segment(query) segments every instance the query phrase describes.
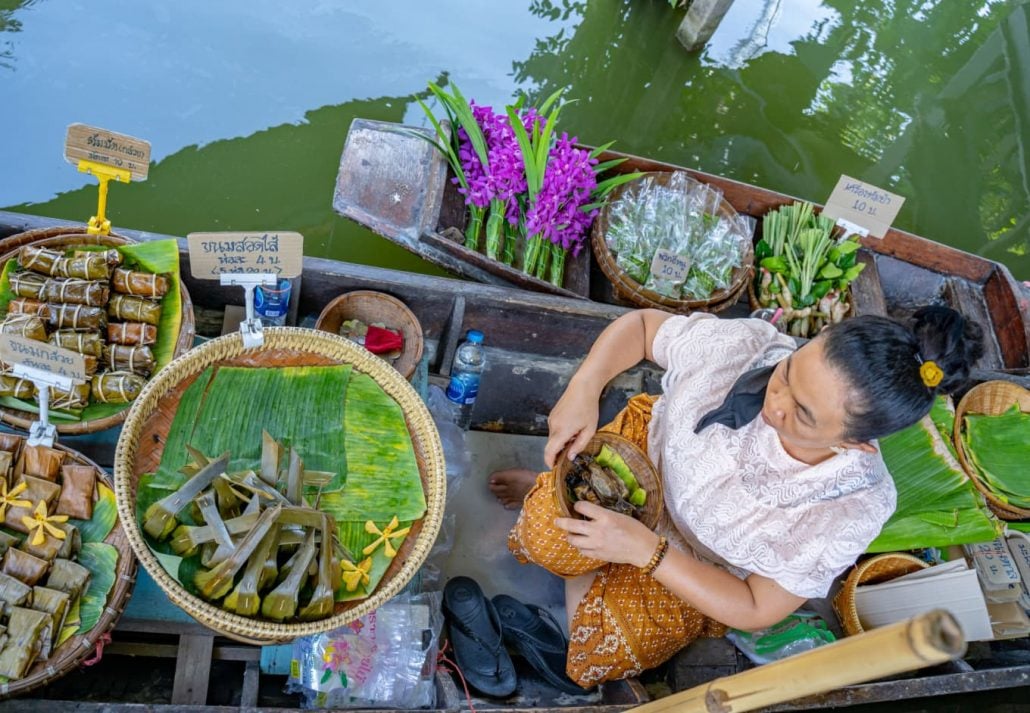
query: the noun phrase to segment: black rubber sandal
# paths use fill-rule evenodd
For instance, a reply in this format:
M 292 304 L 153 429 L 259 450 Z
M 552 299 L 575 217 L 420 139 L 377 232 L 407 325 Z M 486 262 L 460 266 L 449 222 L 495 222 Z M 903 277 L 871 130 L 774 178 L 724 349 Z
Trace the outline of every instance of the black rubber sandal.
M 546 609 L 532 605 L 527 605 L 507 595 L 496 595 L 492 601 L 501 619 L 504 641 L 514 653 L 520 655 L 551 685 L 564 693 L 585 695 L 585 690 L 569 678 L 565 673 L 568 643 L 560 625 Z
M 513 663 L 503 644 L 502 627 L 498 614 L 493 605 L 483 594 L 478 584 L 468 577 L 455 577 L 448 582 L 445 588 L 442 607 L 450 627 L 450 638 L 453 646 L 456 662 L 468 684 L 487 696 L 500 698 L 510 696 L 515 690 L 517 682 Z

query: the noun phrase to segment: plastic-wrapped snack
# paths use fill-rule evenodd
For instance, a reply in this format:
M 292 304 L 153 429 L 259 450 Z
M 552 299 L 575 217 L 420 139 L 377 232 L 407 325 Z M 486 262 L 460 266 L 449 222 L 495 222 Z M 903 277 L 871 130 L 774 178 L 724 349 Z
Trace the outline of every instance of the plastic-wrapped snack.
M 102 254 L 94 253 L 88 255 L 59 259 L 55 265 L 53 275 L 68 278 L 78 278 L 91 281 L 98 280 L 110 280 L 110 269 L 106 259 Z
M 9 301 L 8 305 L 8 314 L 25 314 L 37 316 L 44 320 L 49 320 L 49 305 L 44 302 L 28 298 L 20 298 Z
M 108 323 L 107 332 L 107 341 L 111 343 L 132 346 L 142 346 L 156 344 L 157 336 L 157 329 L 154 325 L 137 322 Z
M 156 363 L 151 349 L 147 346 L 133 346 L 112 345 L 103 347 L 103 363 L 112 372 L 127 371 L 143 376 L 148 376 L 153 370 Z
M 167 293 L 170 287 L 170 280 L 164 275 L 133 271 L 123 268 L 116 268 L 112 278 L 112 287 L 116 292 L 154 299 L 160 299 Z
M 49 302 L 67 304 L 79 304 L 87 306 L 99 307 L 107 304 L 110 294 L 108 283 L 76 279 L 52 279 L 47 281 L 44 292 L 45 299 Z
M 101 357 L 104 344 L 100 331 L 57 330 L 51 334 L 49 340 L 51 344 L 78 352 L 82 354 Z
M 59 329 L 94 330 L 106 328 L 106 314 L 102 307 L 93 307 L 82 305 L 53 304 L 49 306 L 49 324 L 53 327 Z
M 36 300 L 42 300 L 44 291 L 47 282 L 47 278 L 37 273 L 26 271 L 21 272 L 16 272 L 9 275 L 9 282 L 11 289 L 15 295 Z
M 105 260 L 110 268 L 115 268 L 122 264 L 123 258 L 122 254 L 116 249 L 112 249 L 101 251 L 96 251 L 78 250 L 73 253 L 73 257 L 98 256 L 102 256 Z
M 153 325 L 159 325 L 161 310 L 161 305 L 139 297 L 117 293 L 112 296 L 108 305 L 108 313 L 112 318 L 127 321 L 142 322 Z
M 64 256 L 61 252 L 56 251 L 31 245 L 25 245 L 20 249 L 18 257 L 18 264 L 25 269 L 45 275 L 52 276 L 56 274 L 55 267 Z
M 25 314 L 8 315 L 0 325 L 0 333 L 14 335 L 34 340 L 45 342 L 47 339 L 45 327 L 42 320 L 37 316 Z
M 50 390 L 50 407 L 55 409 L 64 410 L 76 410 L 83 409 L 88 406 L 91 392 L 90 382 L 84 382 L 82 383 L 74 383 L 69 391 L 53 387 Z
M 92 379 L 92 396 L 98 403 L 128 403 L 134 400 L 141 392 L 146 382 L 143 378 L 130 372 L 111 372 L 95 375 Z

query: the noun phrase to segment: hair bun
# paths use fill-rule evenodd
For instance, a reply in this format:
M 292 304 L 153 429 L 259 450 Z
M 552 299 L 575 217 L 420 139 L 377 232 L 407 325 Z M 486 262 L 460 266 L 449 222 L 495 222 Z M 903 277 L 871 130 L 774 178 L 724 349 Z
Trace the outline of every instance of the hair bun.
M 963 386 L 968 379 L 971 367 L 983 354 L 983 332 L 980 326 L 949 307 L 939 306 L 928 306 L 920 309 L 913 315 L 912 330 L 916 338 L 921 361 L 934 361 L 943 373 L 943 377 L 936 389 L 950 394 Z

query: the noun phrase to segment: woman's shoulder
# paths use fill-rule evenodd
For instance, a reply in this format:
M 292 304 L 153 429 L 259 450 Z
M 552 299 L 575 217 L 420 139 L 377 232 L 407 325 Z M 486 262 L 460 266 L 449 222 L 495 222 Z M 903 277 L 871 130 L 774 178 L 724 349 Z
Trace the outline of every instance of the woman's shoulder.
M 754 319 L 723 319 L 707 313 L 694 313 L 687 316 L 675 316 L 665 320 L 656 333 L 652 349 L 655 359 L 664 369 L 684 358 L 713 357 L 749 357 L 771 347 L 780 347 L 791 350 L 795 348 L 793 340 L 782 334 L 766 321 Z

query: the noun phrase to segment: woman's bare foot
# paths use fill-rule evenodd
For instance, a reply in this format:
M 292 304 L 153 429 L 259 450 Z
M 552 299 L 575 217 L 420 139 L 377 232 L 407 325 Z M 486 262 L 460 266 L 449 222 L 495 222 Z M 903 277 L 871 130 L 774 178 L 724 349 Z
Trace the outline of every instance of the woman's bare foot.
M 489 479 L 489 488 L 500 503 L 507 509 L 511 510 L 520 508 L 525 497 L 535 483 L 537 473 L 527 469 L 507 469 L 492 473 Z

